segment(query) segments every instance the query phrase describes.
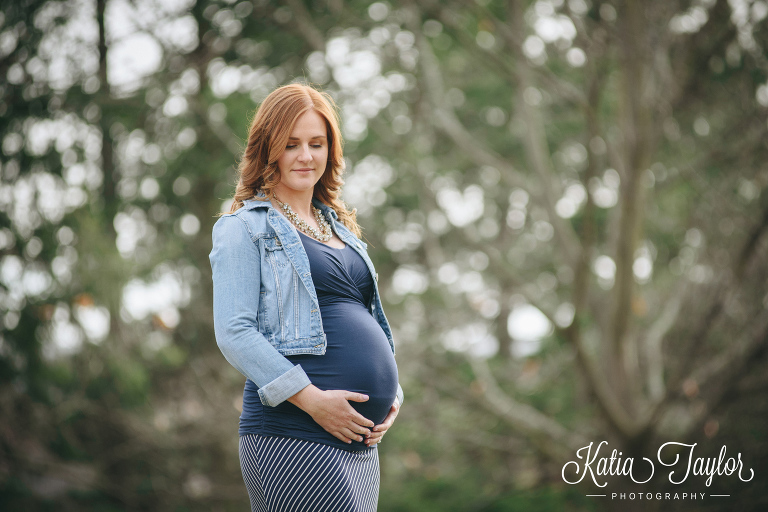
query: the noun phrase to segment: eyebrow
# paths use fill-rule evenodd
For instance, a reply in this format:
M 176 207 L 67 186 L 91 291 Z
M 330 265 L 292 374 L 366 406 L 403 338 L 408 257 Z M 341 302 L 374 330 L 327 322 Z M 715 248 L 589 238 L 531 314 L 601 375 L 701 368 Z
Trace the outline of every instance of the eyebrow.
M 311 136 L 310 140 L 319 139 L 326 139 L 326 137 L 322 135 L 317 135 L 312 137 Z M 289 137 L 289 140 L 299 140 L 299 138 L 295 137 Z

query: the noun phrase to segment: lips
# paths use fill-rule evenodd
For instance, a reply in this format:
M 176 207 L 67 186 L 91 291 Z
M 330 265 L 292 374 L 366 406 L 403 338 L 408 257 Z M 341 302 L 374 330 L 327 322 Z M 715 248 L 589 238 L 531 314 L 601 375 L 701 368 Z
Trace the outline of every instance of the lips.
M 314 170 L 310 168 L 302 168 L 300 169 L 294 169 L 294 172 L 310 172 Z

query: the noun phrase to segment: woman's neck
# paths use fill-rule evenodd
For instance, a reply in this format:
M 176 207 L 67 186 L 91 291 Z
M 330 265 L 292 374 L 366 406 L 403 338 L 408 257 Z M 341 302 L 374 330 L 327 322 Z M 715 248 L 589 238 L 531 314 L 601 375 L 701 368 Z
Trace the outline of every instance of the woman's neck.
M 280 188 L 279 190 L 274 190 L 273 195 L 280 201 L 287 204 L 301 217 L 306 218 L 310 218 L 313 216 L 311 208 L 313 194 L 312 190 L 298 192 L 287 189 Z

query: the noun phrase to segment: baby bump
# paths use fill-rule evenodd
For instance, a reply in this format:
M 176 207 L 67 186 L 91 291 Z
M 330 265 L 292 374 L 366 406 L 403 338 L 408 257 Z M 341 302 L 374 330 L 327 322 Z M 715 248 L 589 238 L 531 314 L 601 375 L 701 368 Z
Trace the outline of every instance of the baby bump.
M 362 305 L 340 304 L 331 307 L 321 308 L 323 327 L 328 343 L 326 352 L 323 356 L 305 355 L 288 357 L 293 363 L 300 364 L 313 384 L 322 390 L 341 389 L 366 394 L 370 399 L 365 402 L 349 401 L 353 407 L 365 417 L 378 424 L 383 421 L 396 397 L 398 381 L 397 367 L 387 338 L 379 324 Z

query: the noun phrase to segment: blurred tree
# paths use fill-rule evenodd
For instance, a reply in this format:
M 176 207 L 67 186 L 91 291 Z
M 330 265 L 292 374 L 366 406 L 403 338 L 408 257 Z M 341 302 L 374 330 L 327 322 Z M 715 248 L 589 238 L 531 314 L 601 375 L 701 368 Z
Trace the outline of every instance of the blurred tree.
M 553 509 L 587 510 L 600 504 L 563 483 L 559 472 L 578 447 L 603 439 L 634 457 L 651 456 L 661 441 L 703 441 L 750 453 L 746 466 L 766 467 L 765 349 L 767 340 L 765 159 L 768 97 L 764 1 L 599 1 L 595 0 L 362 2 L 304 1 L 29 0 L 0 6 L 0 251 L 0 505 L 7 510 L 240 510 L 248 504 L 238 468 L 236 429 L 242 378 L 219 354 L 213 338 L 210 293 L 210 228 L 234 189 L 234 167 L 254 107 L 276 86 L 297 79 L 318 83 L 336 98 L 342 113 L 347 159 L 346 201 L 357 208 L 374 256 L 398 345 L 398 363 L 408 402 L 382 448 L 382 510 Z M 738 488 L 725 508 L 759 509 L 768 494 L 756 481 Z M 709 492 L 737 485 L 717 478 Z
M 406 297 L 406 303 L 419 296 L 422 308 L 406 307 L 396 324 L 414 326 L 411 339 L 433 343 L 405 347 L 406 375 L 420 375 L 421 385 L 443 391 L 426 393 L 421 413 L 434 418 L 428 430 L 433 433 L 447 425 L 456 440 L 501 448 L 505 439 L 485 436 L 511 427 L 551 463 L 537 465 L 513 451 L 506 467 L 497 462 L 498 490 L 525 474 L 534 482 L 562 483 L 559 471 L 579 447 L 605 438 L 636 459 L 654 454 L 661 441 L 734 440 L 716 433 L 729 420 L 729 402 L 750 401 L 756 411 L 742 419 L 746 437 L 736 443 L 744 450 L 760 444 L 754 464 L 765 464 L 765 435 L 759 419 L 766 407 L 763 372 L 768 336 L 765 287 L 768 204 L 761 192 L 768 180 L 762 161 L 766 148 L 765 48 L 762 44 L 765 5 L 736 2 L 509 2 L 413 2 L 396 11 L 417 49 L 416 87 L 409 106 L 413 134 L 398 153 L 413 155 L 409 165 L 397 162 L 419 185 L 407 184 L 393 199 L 421 229 L 419 243 L 396 253 L 395 283 L 403 267 L 422 268 L 429 288 Z M 472 372 L 451 371 L 456 359 L 439 355 L 444 348 L 466 354 Z M 742 495 L 742 505 L 765 504 L 764 485 Z M 549 320 L 550 336 L 532 335 L 541 313 Z M 655 504 L 622 504 L 650 510 Z M 424 214 L 412 215 L 417 204 Z

